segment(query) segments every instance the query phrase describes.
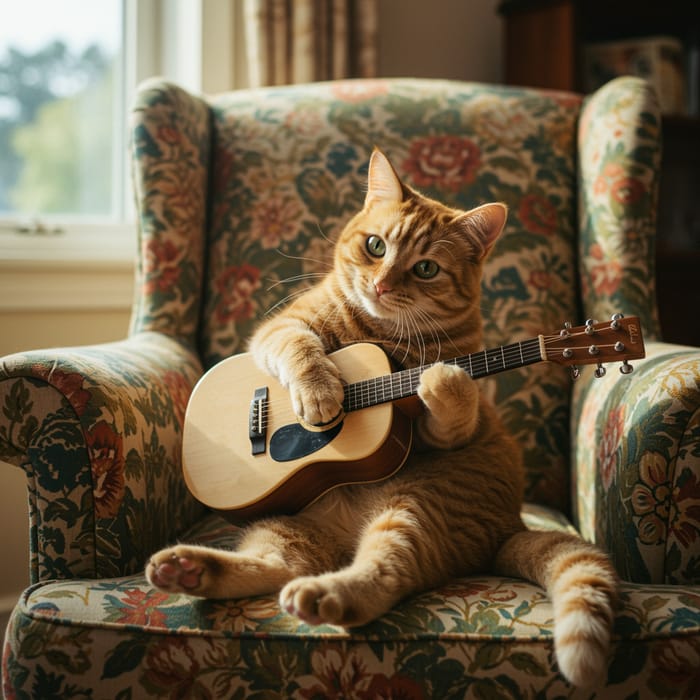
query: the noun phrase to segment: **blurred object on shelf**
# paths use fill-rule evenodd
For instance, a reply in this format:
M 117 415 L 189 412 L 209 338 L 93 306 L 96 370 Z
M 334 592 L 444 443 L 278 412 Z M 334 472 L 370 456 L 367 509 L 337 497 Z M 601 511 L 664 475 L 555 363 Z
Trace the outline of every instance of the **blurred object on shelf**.
M 623 75 L 633 75 L 646 79 L 654 88 L 658 96 L 662 114 L 686 114 L 688 110 L 686 87 L 685 64 L 683 43 L 679 39 L 669 36 L 654 36 L 584 44 L 583 88 L 585 92 L 592 92 L 613 78 Z

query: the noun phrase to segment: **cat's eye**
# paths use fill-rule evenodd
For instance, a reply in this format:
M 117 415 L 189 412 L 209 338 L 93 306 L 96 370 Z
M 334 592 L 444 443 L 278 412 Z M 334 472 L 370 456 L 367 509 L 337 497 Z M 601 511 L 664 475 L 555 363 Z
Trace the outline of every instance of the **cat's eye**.
M 413 265 L 413 271 L 416 276 L 422 279 L 430 279 L 436 276 L 440 269 L 437 263 L 431 260 L 422 260 Z
M 372 256 L 377 257 L 383 257 L 386 251 L 386 244 L 379 236 L 372 235 L 367 238 L 366 243 L 366 247 L 368 251 Z

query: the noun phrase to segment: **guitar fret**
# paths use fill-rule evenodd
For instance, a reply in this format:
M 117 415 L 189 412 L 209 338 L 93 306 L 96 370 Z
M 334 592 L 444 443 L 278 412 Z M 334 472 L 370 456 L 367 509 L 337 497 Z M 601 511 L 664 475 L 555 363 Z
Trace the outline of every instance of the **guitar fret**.
M 417 390 L 418 382 L 420 374 L 420 369 L 416 368 L 413 368 L 405 371 L 404 370 L 407 381 L 407 386 L 406 390 L 411 393 L 411 394 Z
M 422 372 L 431 365 L 427 365 L 399 371 L 386 376 L 363 380 L 347 386 L 343 406 L 347 412 L 411 396 L 416 394 Z M 472 378 L 476 379 L 510 369 L 541 361 L 540 340 L 536 338 L 503 346 L 490 350 L 479 351 L 449 361 L 449 363 L 459 367 L 468 373 Z
M 486 356 L 484 351 L 480 351 L 482 352 L 475 353 L 474 356 L 477 360 L 477 368 L 473 376 L 476 378 L 486 375 L 488 372 L 488 366 L 486 362 Z

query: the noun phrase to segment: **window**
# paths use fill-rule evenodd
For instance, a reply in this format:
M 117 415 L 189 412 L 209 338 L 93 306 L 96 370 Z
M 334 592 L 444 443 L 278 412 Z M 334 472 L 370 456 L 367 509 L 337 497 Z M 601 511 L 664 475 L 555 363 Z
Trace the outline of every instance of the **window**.
M 87 3 L 77 0 L 25 0 L 12 9 L 12 21 L 0 24 L 0 154 L 0 246 L 6 257 L 14 252 L 22 257 L 51 257 L 52 251 L 62 250 L 68 256 L 100 248 L 105 256 L 116 250 L 126 250 L 133 242 L 133 228 L 127 226 L 126 127 L 126 69 L 133 46 L 126 34 L 129 5 L 125 0 L 103 0 Z
M 26 0 L 13 6 L 12 21 L 0 22 L 0 269 L 18 260 L 113 260 L 132 261 L 135 241 L 126 139 L 128 111 L 138 82 L 153 75 L 163 75 L 194 91 L 217 92 L 234 88 L 233 47 L 237 44 L 236 59 L 241 57 L 240 42 L 234 42 L 234 26 L 241 30 L 241 4 L 233 0 Z
M 121 177 L 118 152 L 121 145 L 115 135 L 121 131 L 118 112 L 123 82 L 121 0 L 103 0 L 98 3 L 83 3 L 78 0 L 63 0 L 59 3 L 42 0 L 23 0 L 13 11 L 13 21 L 0 28 L 0 148 L 6 155 L 0 164 L 0 212 L 13 218 L 22 216 L 69 215 L 110 219 L 120 214 L 115 185 Z

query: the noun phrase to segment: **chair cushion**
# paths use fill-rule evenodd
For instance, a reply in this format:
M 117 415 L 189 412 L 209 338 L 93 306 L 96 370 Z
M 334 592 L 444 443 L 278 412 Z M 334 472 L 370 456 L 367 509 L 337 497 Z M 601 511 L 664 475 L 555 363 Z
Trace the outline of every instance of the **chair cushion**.
M 353 631 L 331 626 L 310 626 L 280 611 L 274 596 L 215 601 L 159 592 L 149 587 L 142 575 L 97 581 L 83 579 L 39 584 L 25 591 L 8 628 L 4 658 L 7 680 L 37 697 L 97 697 L 89 690 L 99 686 L 101 697 L 294 697 L 376 698 L 381 697 L 433 698 L 473 696 L 520 697 L 522 693 L 577 697 L 557 673 L 552 650 L 552 607 L 540 588 L 524 581 L 487 576 L 460 579 L 411 598 L 374 623 Z M 616 627 L 616 641 L 606 689 L 579 697 L 624 697 L 641 688 L 651 695 L 692 695 L 700 682 L 700 595 L 684 587 L 624 585 Z M 215 514 L 204 519 L 182 539 L 231 548 L 238 529 Z M 568 529 L 572 527 L 562 515 L 542 507 L 527 507 L 524 516 L 530 527 Z

